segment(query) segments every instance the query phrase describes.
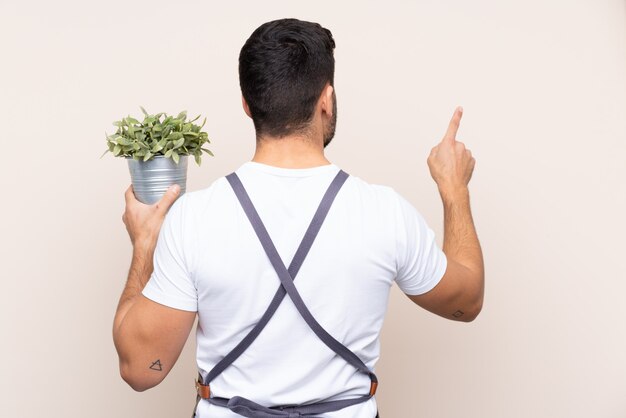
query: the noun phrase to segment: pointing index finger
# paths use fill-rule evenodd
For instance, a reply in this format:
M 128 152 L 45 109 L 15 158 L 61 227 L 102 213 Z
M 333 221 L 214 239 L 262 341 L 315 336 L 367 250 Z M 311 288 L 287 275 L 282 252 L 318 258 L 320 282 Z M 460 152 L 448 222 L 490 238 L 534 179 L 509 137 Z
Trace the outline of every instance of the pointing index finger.
M 461 119 L 463 112 L 463 107 L 459 106 L 456 108 L 445 135 L 444 136 L 444 140 L 454 141 L 456 139 L 456 135 L 459 128 Z

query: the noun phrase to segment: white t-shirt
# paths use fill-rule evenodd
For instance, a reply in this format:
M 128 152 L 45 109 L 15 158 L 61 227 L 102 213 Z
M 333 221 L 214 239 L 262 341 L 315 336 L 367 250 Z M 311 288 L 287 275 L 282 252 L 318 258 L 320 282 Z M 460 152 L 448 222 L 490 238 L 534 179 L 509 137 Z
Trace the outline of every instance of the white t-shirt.
M 295 284 L 308 308 L 320 324 L 336 339 L 349 347 L 372 371 L 379 357 L 379 336 L 387 306 L 390 288 L 394 280 L 405 293 L 414 295 L 428 292 L 439 282 L 447 267 L 446 256 L 436 244 L 434 234 L 414 207 L 390 187 L 371 184 L 351 175 L 339 192 L 295 280 Z M 228 181 L 222 176 L 207 188 L 182 195 L 171 207 L 162 225 L 154 256 L 154 271 L 142 294 L 161 304 L 183 310 L 198 312 L 197 342 L 197 364 L 203 376 L 250 331 L 265 311 L 281 283 Z M 241 357 L 210 383 L 212 396 L 229 398 L 240 395 L 265 406 L 299 404 L 356 397 L 369 393 L 370 380 L 327 347 L 308 327 L 287 295 L 266 327 Z M 323 195 L 340 168 L 333 164 L 304 169 L 286 169 L 249 161 L 236 171 L 268 231 L 284 263 L 288 267 Z M 366 402 L 324 415 L 330 418 L 373 418 L 376 414 L 376 402 L 374 397 Z M 196 415 L 201 418 L 237 418 L 235 413 L 201 400 Z

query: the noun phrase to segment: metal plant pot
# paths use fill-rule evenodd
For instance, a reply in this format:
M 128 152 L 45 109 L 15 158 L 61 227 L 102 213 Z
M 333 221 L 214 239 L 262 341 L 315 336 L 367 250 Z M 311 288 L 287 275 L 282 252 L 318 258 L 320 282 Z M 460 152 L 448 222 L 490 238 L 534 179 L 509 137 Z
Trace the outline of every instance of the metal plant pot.
M 186 184 L 188 161 L 188 156 L 184 155 L 179 157 L 179 163 L 177 164 L 170 158 L 166 158 L 162 155 L 158 155 L 145 162 L 142 160 L 136 160 L 131 157 L 127 157 L 134 193 L 137 199 L 146 204 L 153 204 L 158 202 L 172 184 L 178 184 L 180 187 L 180 197 L 186 190 Z

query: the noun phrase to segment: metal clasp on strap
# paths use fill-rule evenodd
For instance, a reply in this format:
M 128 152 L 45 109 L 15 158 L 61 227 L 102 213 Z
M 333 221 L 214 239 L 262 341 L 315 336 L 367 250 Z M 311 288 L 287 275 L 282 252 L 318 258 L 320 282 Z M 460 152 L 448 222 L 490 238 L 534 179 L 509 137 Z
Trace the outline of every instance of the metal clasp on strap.
M 211 386 L 202 384 L 199 380 L 196 380 L 195 383 L 197 393 L 200 398 L 205 399 L 209 399 L 210 397 L 210 387 Z

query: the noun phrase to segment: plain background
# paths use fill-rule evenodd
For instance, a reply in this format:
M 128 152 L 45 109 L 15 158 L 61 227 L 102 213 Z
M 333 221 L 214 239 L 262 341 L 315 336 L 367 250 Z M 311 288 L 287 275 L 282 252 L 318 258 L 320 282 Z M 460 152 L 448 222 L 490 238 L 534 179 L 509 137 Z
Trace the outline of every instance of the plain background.
M 265 21 L 289 16 L 318 22 L 332 31 L 336 40 L 337 135 L 327 152 L 329 158 L 348 172 L 370 182 L 392 186 L 415 205 L 442 240 L 442 207 L 425 162 L 430 149 L 439 141 L 456 104 L 466 108 L 458 138 L 472 150 L 478 162 L 471 185 L 473 212 L 486 259 L 486 298 L 483 313 L 471 324 L 449 322 L 416 307 L 394 287 L 382 337 L 382 356 L 377 369 L 381 382 L 378 399 L 383 417 L 483 418 L 626 417 L 625 237 L 626 233 L 626 13 L 624 0 L 428 1 L 277 2 L 105 1 L 0 1 L 0 109 L 2 162 L 0 333 L 0 417 L 189 417 L 195 397 L 192 383 L 195 376 L 193 336 L 175 368 L 162 385 L 141 394 L 133 392 L 119 377 L 111 333 L 112 317 L 130 265 L 131 246 L 121 218 L 124 207 L 123 193 L 130 181 L 126 162 L 109 154 L 99 160 L 114 121 L 128 114 L 140 116 L 140 104 L 153 113 L 187 111 L 208 117 L 207 126 L 216 158 L 205 157 L 201 168 L 190 162 L 188 189 L 202 189 L 251 158 L 254 150 L 253 126 L 241 109 L 237 70 L 238 51 L 251 32 Z

